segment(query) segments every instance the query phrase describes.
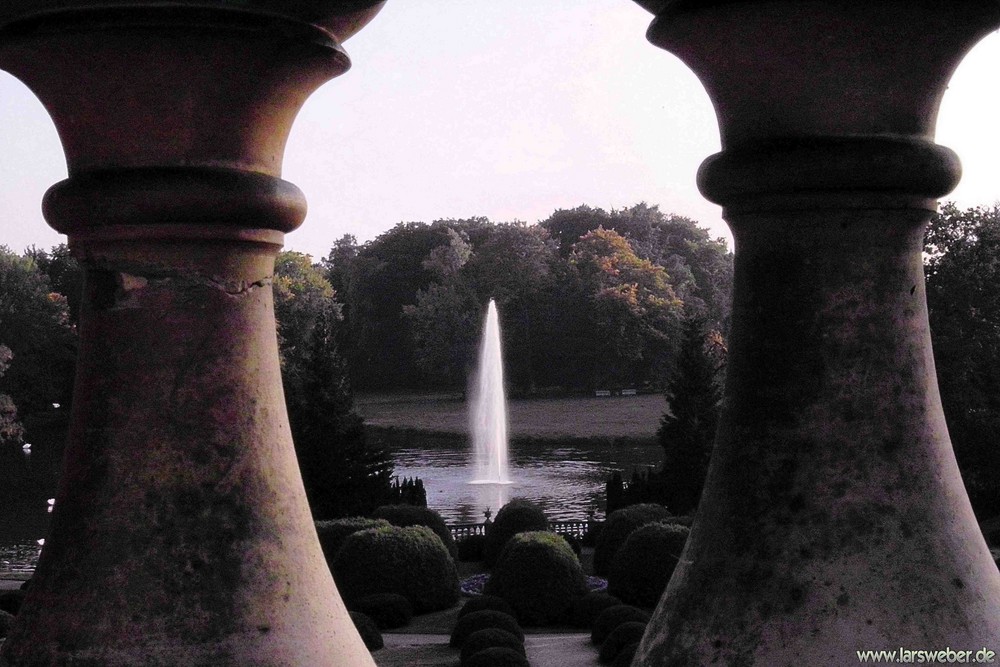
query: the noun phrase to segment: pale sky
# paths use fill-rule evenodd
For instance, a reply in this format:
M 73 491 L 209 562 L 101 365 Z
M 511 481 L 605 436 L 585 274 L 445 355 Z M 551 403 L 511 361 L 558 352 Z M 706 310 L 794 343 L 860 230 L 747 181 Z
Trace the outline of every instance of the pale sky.
M 717 208 L 698 193 L 694 175 L 702 160 L 720 149 L 712 105 L 696 77 L 674 56 L 649 44 L 643 36 L 652 16 L 628 0 L 576 0 L 569 2 L 458 0 L 391 0 L 371 24 L 344 45 L 355 65 L 348 73 L 326 84 L 310 98 L 297 119 L 286 151 L 284 177 L 304 190 L 310 205 L 304 226 L 286 237 L 287 247 L 323 257 L 336 238 L 350 232 L 363 243 L 400 222 L 484 216 L 496 221 L 538 222 L 556 210 L 584 204 L 609 209 L 645 202 L 699 221 L 715 236 L 730 236 Z M 41 106 L 22 84 L 0 71 L 0 198 L 3 220 L 0 242 L 19 252 L 31 243 L 46 248 L 65 240 L 43 222 L 39 207 L 44 190 L 67 175 L 55 130 Z M 1000 37 L 993 33 L 972 52 L 955 75 L 940 112 L 937 140 L 960 155 L 966 175 L 951 196 L 960 206 L 991 205 L 1000 199 L 1000 92 L 994 78 L 1000 59 Z

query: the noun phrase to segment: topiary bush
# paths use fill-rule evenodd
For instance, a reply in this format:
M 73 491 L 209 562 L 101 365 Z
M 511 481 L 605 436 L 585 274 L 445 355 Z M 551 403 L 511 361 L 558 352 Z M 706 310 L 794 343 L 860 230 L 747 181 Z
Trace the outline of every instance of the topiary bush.
M 549 527 L 549 521 L 541 507 L 527 499 L 515 498 L 502 507 L 497 513 L 495 520 L 487 527 L 484 551 L 484 561 L 490 566 L 495 564 L 506 542 L 517 533 L 536 531 L 547 531 Z
M 594 556 L 594 574 L 601 576 L 608 576 L 614 556 L 632 531 L 645 524 L 666 520 L 672 517 L 668 509 L 660 505 L 646 503 L 630 506 L 615 511 L 610 514 L 596 542 Z
M 505 613 L 493 610 L 481 610 L 465 615 L 458 619 L 451 635 L 449 643 L 451 647 L 461 647 L 472 633 L 482 629 L 494 628 L 506 631 L 514 635 L 523 643 L 524 637 L 523 631 L 515 618 Z
M 18 614 L 26 592 L 22 590 L 7 590 L 0 593 L 0 610 L 5 611 L 15 616 Z
M 462 663 L 462 667 L 530 667 L 530 664 L 525 656 L 514 649 L 507 647 L 491 647 L 478 652 L 474 654 L 464 662 Z
M 548 532 L 528 532 L 515 535 L 507 542 L 484 589 L 485 594 L 496 595 L 506 600 L 514 610 L 519 621 L 526 625 L 547 625 L 564 620 L 573 599 L 587 592 L 586 579 L 578 559 L 561 536 Z
M 583 629 L 590 629 L 599 614 L 605 609 L 609 607 L 623 604 L 621 599 L 604 591 L 593 591 L 573 600 L 570 611 L 570 621 L 573 627 Z
M 402 595 L 395 593 L 379 593 L 358 598 L 351 606 L 351 610 L 360 612 L 371 618 L 381 630 L 393 629 L 405 626 L 411 621 L 413 614 L 413 608 L 408 599 Z
M 456 558 L 458 554 L 456 543 L 449 529 L 440 514 L 430 508 L 411 505 L 386 505 L 377 508 L 372 514 L 373 518 L 386 520 L 391 524 L 399 527 L 420 526 L 425 526 L 431 529 L 442 541 L 452 558 Z
M 391 524 L 387 521 L 360 517 L 350 517 L 339 519 L 314 522 L 324 556 L 331 567 L 337 552 L 347 537 L 356 532 L 367 529 L 387 527 Z
M 611 667 L 631 667 L 632 663 L 640 645 L 640 642 L 636 641 L 622 648 L 611 664 Z
M 606 664 L 612 663 L 626 646 L 640 641 L 646 629 L 647 623 L 632 621 L 621 624 L 611 631 L 602 644 L 599 653 L 599 662 Z
M 366 647 L 371 651 L 377 650 L 383 648 L 384 644 L 382 635 L 373 619 L 360 612 L 350 611 L 349 615 L 355 627 L 358 631 Z
M 663 523 L 651 523 L 638 528 L 631 533 L 614 557 L 608 579 L 608 591 L 626 603 L 641 607 L 655 607 L 663 593 L 679 559 L 690 531 L 686 526 Z
M 622 624 L 635 621 L 648 624 L 650 617 L 648 613 L 636 607 L 629 605 L 617 605 L 604 609 L 596 618 L 592 627 L 591 639 L 594 644 L 600 646 L 615 628 Z
M 518 651 L 521 655 L 525 655 L 524 643 L 515 635 L 505 630 L 497 628 L 486 628 L 472 633 L 467 637 L 462 645 L 460 659 L 460 664 L 464 666 L 471 656 L 487 648 L 496 647 L 506 647 Z
M 422 526 L 401 527 L 390 526 L 357 532 L 347 537 L 335 558 L 333 572 L 338 587 L 349 606 L 364 596 L 380 593 L 398 593 L 408 600 L 417 614 L 446 609 L 454 605 L 459 597 L 459 583 L 455 564 L 441 540 L 429 528 Z
M 493 610 L 508 614 L 513 617 L 515 616 L 514 610 L 506 600 L 500 597 L 493 595 L 482 595 L 482 596 L 471 598 L 463 605 L 458 614 L 458 618 L 470 613 L 483 610 Z
M 485 535 L 470 535 L 457 542 L 458 560 L 462 562 L 475 562 L 482 561 L 484 558 L 486 539 Z
M 9 633 L 15 621 L 15 616 L 5 611 L 0 610 L 0 638 L 5 638 Z

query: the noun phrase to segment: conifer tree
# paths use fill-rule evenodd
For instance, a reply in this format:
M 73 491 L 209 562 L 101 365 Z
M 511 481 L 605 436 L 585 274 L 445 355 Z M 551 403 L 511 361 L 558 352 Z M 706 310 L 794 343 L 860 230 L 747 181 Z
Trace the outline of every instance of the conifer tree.
M 353 398 L 344 359 L 337 342 L 337 325 L 341 318 L 335 292 L 317 267 L 312 265 L 308 256 L 292 252 L 282 252 L 276 263 L 274 284 L 275 306 L 282 365 L 282 375 L 291 431 L 306 492 L 315 519 L 325 519 L 364 514 L 383 504 L 389 496 L 393 470 L 392 461 L 384 450 L 371 446 L 366 440 L 362 418 L 354 411 Z
M 658 437 L 665 454 L 662 477 L 666 495 L 665 502 L 670 509 L 680 514 L 689 513 L 697 507 L 708 468 L 718 420 L 721 397 L 719 378 L 721 365 L 716 359 L 718 352 L 709 352 L 710 337 L 699 318 L 686 318 L 683 327 L 684 334 L 676 367 L 665 393 L 668 403 L 668 412 L 662 417 Z

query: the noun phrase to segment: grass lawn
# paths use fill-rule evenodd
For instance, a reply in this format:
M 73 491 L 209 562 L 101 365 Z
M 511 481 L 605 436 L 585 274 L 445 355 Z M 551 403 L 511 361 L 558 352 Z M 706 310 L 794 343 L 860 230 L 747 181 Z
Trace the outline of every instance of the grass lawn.
M 654 438 L 667 403 L 660 394 L 598 398 L 594 397 L 543 399 L 521 399 L 509 401 L 509 422 L 511 436 L 547 439 L 565 437 L 588 438 L 592 437 L 640 439 Z M 468 407 L 459 395 L 433 395 L 395 394 L 391 395 L 359 395 L 356 400 L 357 410 L 371 426 L 435 432 L 463 434 L 468 431 Z

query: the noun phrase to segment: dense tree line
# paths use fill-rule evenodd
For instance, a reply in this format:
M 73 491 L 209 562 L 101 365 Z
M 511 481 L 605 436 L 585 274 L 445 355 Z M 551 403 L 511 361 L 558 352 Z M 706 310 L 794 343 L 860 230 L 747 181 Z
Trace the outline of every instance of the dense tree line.
M 931 222 L 925 240 L 925 266 L 927 299 L 939 388 L 948 428 L 965 484 L 979 519 L 984 520 L 1000 514 L 1000 421 L 1000 207 L 959 210 L 954 204 L 945 204 Z
M 393 466 L 386 452 L 366 445 L 362 420 L 354 410 L 345 364 L 336 346 L 341 307 L 323 272 L 301 253 L 284 252 L 277 259 L 273 285 L 283 383 L 292 434 L 313 513 L 320 519 L 364 513 L 382 504 L 399 501 L 399 492 L 391 488 Z M 53 436 L 49 445 L 60 446 L 65 439 L 77 346 L 75 326 L 79 312 L 83 272 L 64 244 L 47 252 L 31 248 L 20 257 L 0 245 L 0 442 L 17 444 L 45 433 Z
M 331 284 L 339 291 L 344 307 L 343 343 L 355 385 L 366 390 L 389 390 L 432 386 L 463 388 L 474 360 L 480 322 L 488 299 L 495 299 L 500 312 L 508 380 L 514 390 L 527 393 L 550 388 L 574 390 L 602 387 L 661 387 L 670 374 L 679 347 L 681 324 L 685 316 L 697 316 L 718 332 L 727 329 L 733 259 L 723 240 L 713 239 L 690 219 L 662 213 L 655 207 L 641 205 L 610 212 L 585 206 L 557 212 L 537 225 L 492 223 L 484 218 L 401 224 L 362 246 L 351 237 L 339 239 L 324 262 Z
M 20 257 L 5 246 L 0 246 L 0 443 L 6 441 L 21 442 L 25 432 L 25 424 L 40 420 L 46 421 L 66 414 L 71 400 L 77 346 L 75 324 L 70 312 L 68 299 L 53 288 L 51 279 L 42 269 L 42 265 L 60 271 L 77 264 L 67 255 L 55 260 L 49 254 L 32 249 Z
M 587 207 L 558 211 L 538 225 L 494 224 L 483 218 L 400 224 L 363 246 L 348 236 L 338 241 L 320 265 L 297 253 L 280 254 L 273 284 L 284 384 L 296 446 L 313 501 L 322 516 L 356 512 L 358 508 L 323 505 L 315 489 L 339 489 L 330 496 L 358 499 L 357 485 L 386 489 L 392 466 L 384 453 L 366 446 L 360 418 L 353 412 L 348 368 L 364 389 L 392 389 L 428 385 L 462 387 L 473 358 L 484 303 L 493 296 L 502 312 L 509 379 L 516 388 L 592 388 L 598 386 L 655 384 L 673 397 L 660 434 L 669 463 L 664 474 L 683 476 L 685 467 L 702 477 L 714 414 L 702 415 L 718 398 L 709 371 L 724 358 L 732 265 L 728 249 L 689 220 L 640 205 L 611 213 Z M 973 504 L 981 519 L 1000 514 L 1000 447 L 993 436 L 1000 428 L 1000 249 L 1000 208 L 962 210 L 946 203 L 929 224 L 925 248 L 926 289 L 940 391 L 956 455 Z M 22 441 L 25 426 L 64 418 L 71 400 L 82 271 L 64 245 L 17 255 L 0 245 L 0 443 Z M 679 443 L 692 440 L 690 452 Z

